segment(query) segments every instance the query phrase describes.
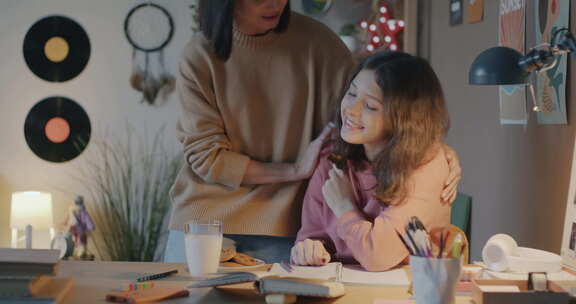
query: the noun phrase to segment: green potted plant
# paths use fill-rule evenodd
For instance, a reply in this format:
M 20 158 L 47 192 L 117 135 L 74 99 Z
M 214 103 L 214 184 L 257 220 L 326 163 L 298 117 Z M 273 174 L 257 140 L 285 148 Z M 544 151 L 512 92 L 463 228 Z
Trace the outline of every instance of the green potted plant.
M 351 52 L 353 52 L 357 51 L 358 47 L 358 42 L 356 38 L 356 37 L 358 33 L 358 29 L 356 25 L 354 24 L 346 24 L 341 27 L 341 28 L 339 32 L 339 35 L 342 40 L 347 47 L 348 47 Z
M 123 136 L 116 134 L 112 136 L 105 136 L 105 140 L 95 140 L 91 143 L 94 147 L 87 156 L 86 164 L 81 168 L 81 175 L 90 197 L 88 206 L 96 228 L 92 235 L 92 245 L 101 260 L 122 261 L 162 261 L 167 233 L 167 221 L 170 204 L 169 191 L 180 168 L 182 156 L 170 152 L 163 140 L 164 129 L 162 128 L 153 136 L 151 142 L 147 140 L 148 136 L 134 137 L 133 129 L 127 128 L 127 134 Z

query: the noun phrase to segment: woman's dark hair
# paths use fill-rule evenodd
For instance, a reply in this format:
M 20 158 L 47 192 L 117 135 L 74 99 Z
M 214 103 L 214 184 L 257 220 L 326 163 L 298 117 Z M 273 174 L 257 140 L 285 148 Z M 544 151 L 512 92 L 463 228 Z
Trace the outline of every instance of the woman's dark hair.
M 214 51 L 219 58 L 224 61 L 228 60 L 232 51 L 234 8 L 235 0 L 199 0 L 199 26 L 200 30 L 208 41 L 210 41 Z M 276 32 L 281 32 L 285 31 L 289 23 L 290 15 L 290 3 L 288 1 L 280 18 L 278 26 L 273 30 Z
M 368 57 L 358 66 L 348 84 L 345 95 L 356 75 L 363 70 L 371 70 L 375 72 L 376 82 L 382 92 L 383 100 L 384 118 L 387 122 L 388 127 L 384 134 L 385 146 L 372 162 L 374 175 L 377 181 L 375 189 L 376 197 L 385 204 L 398 204 L 403 202 L 406 194 L 406 185 L 409 178 L 416 169 L 431 160 L 430 149 L 442 141 L 449 127 L 449 119 L 440 82 L 429 63 L 424 59 L 401 52 L 384 51 L 376 53 Z M 367 159 L 362 145 L 349 144 L 343 140 L 340 135 L 335 140 L 333 151 L 335 162 L 342 161 L 337 165 L 343 165 L 342 160 L 350 160 L 353 167 L 360 167 Z M 341 131 L 342 126 L 341 110 L 339 106 L 336 120 L 337 131 Z

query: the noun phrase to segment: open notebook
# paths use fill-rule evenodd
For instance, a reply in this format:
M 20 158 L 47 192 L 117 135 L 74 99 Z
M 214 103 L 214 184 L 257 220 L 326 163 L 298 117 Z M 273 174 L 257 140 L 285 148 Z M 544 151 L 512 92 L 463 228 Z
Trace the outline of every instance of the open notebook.
M 270 295 L 283 294 L 288 295 L 307 296 L 333 298 L 341 296 L 346 292 L 343 284 L 339 282 L 328 281 L 320 279 L 314 279 L 298 277 L 287 277 L 277 276 L 270 272 L 259 272 L 236 272 L 215 274 L 210 278 L 197 282 L 189 286 L 191 288 L 221 286 L 240 283 L 253 282 L 256 289 L 260 294 Z
M 407 286 L 411 283 L 404 269 L 395 269 L 383 272 L 370 272 L 363 270 L 359 265 L 344 265 L 335 262 L 322 266 L 292 266 L 293 270 L 288 272 L 278 264 L 274 264 L 269 272 L 238 272 L 223 274 L 218 274 L 211 278 L 206 280 L 194 283 L 191 287 L 199 287 L 216 286 L 246 282 L 254 282 L 268 277 L 283 278 L 290 278 L 306 280 L 314 280 L 326 282 L 333 282 L 349 284 L 370 285 Z
M 299 277 L 341 282 L 347 284 L 372 285 L 407 286 L 411 283 L 404 269 L 397 269 L 381 272 L 369 272 L 364 270 L 358 265 L 343 265 L 340 263 L 334 262 L 323 266 L 292 266 L 293 270 L 288 272 L 278 264 L 274 264 L 269 272 L 275 275 L 285 277 Z

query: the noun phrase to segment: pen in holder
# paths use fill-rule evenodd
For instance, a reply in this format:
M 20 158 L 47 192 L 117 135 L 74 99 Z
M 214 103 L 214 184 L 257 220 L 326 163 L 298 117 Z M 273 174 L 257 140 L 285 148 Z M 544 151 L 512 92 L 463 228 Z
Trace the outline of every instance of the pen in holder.
M 430 235 L 421 221 L 416 217 L 412 217 L 406 226 L 404 234 L 396 231 L 398 236 L 410 254 L 410 268 L 412 275 L 412 282 L 409 291 L 415 298 L 417 303 L 444 304 L 454 303 L 456 287 L 461 276 L 462 268 L 463 254 L 467 252 L 468 245 L 465 234 L 455 227 L 449 227 L 432 230 Z
M 459 257 L 453 258 L 442 258 L 430 257 L 410 256 L 410 268 L 412 275 L 413 292 L 416 303 L 441 304 L 450 304 L 454 303 L 455 299 L 456 286 L 460 278 L 462 267 L 461 259 Z

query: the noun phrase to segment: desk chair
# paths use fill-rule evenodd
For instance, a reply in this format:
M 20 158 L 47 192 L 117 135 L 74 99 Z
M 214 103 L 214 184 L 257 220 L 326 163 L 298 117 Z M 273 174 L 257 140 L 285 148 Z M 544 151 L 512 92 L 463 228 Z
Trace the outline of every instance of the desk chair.
M 469 256 L 469 246 L 471 229 L 471 213 L 472 197 L 463 193 L 458 193 L 456 199 L 452 204 L 451 215 L 451 224 L 456 227 L 460 229 L 466 236 L 467 240 L 467 245 L 465 253 L 465 260 L 467 263 Z
M 466 235 L 469 241 L 470 240 L 471 214 L 472 197 L 468 195 L 459 192 L 455 200 L 452 204 L 451 215 L 451 224 L 461 229 Z

